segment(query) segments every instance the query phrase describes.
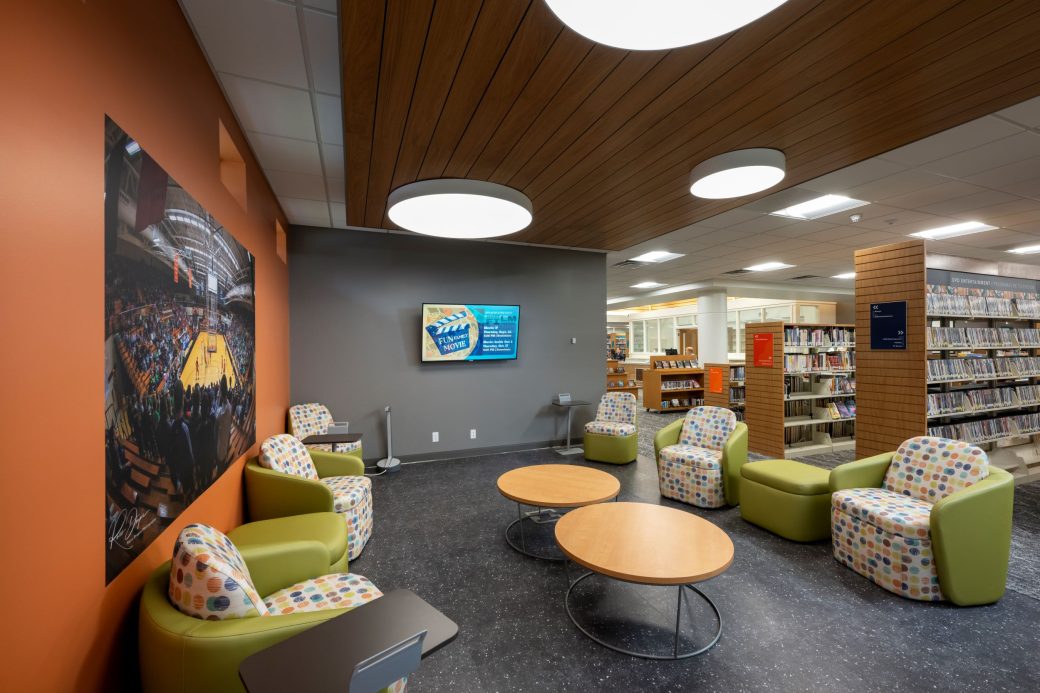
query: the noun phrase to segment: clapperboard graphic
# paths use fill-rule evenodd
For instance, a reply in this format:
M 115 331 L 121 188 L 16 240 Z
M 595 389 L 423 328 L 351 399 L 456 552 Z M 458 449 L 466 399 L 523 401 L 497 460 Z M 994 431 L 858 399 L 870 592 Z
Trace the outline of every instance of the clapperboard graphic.
M 467 311 L 460 311 L 436 321 L 426 326 L 426 330 L 434 342 L 441 355 L 446 355 L 468 350 L 470 346 L 470 334 L 468 316 Z

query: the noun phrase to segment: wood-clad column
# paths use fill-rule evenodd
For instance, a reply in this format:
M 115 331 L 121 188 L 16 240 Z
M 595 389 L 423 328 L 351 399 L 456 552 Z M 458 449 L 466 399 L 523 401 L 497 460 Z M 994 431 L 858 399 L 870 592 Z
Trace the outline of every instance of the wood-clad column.
M 783 322 L 775 321 L 745 324 L 745 418 L 749 432 L 749 451 L 781 459 L 785 457 L 784 442 L 784 383 Z M 773 366 L 754 366 L 754 338 L 756 334 L 773 334 Z

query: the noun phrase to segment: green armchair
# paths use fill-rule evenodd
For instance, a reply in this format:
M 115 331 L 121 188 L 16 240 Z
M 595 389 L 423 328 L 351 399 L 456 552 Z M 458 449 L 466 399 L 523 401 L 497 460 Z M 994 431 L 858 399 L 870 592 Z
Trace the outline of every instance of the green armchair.
M 358 456 L 310 451 L 297 439 L 285 433 L 266 439 L 261 446 L 261 456 L 247 460 L 245 471 L 246 500 L 250 519 L 259 520 L 318 512 L 338 512 L 347 524 L 349 559 L 356 559 L 371 536 L 373 527 L 371 479 L 364 476 L 364 463 Z
M 630 393 L 607 392 L 601 399 L 595 419 L 584 426 L 584 451 L 586 460 L 619 464 L 626 464 L 636 460 L 638 452 L 637 413 L 637 401 L 634 395 Z
M 961 606 L 993 603 L 1001 598 L 1005 591 L 1010 549 L 1014 486 L 1012 474 L 989 465 L 985 452 L 972 444 L 935 437 L 918 437 L 905 441 L 898 450 L 842 465 L 831 471 L 832 508 L 831 527 L 834 556 L 838 561 L 890 591 L 908 598 L 929 601 L 947 600 Z
M 713 508 L 740 504 L 740 468 L 748 461 L 747 425 L 737 421 L 734 413 L 728 409 L 716 407 L 696 407 L 688 412 L 685 418 L 675 421 L 657 432 L 654 441 L 661 495 L 700 507 Z

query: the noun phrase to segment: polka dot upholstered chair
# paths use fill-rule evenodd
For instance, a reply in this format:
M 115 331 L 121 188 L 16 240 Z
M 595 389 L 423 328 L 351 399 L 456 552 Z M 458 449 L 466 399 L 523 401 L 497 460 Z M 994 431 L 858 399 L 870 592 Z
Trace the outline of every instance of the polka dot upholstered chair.
M 747 426 L 737 421 L 734 413 L 728 409 L 708 406 L 692 408 L 684 419 L 678 420 L 660 430 L 655 437 L 655 442 L 660 490 L 662 496 L 704 508 L 715 508 L 739 503 L 740 468 L 747 460 Z
M 147 583 L 141 599 L 139 641 L 143 689 L 150 693 L 158 691 L 244 691 L 238 676 L 238 665 L 248 656 L 326 620 L 381 597 L 381 591 L 365 577 L 348 572 L 327 574 L 328 553 L 319 541 L 300 541 L 248 548 L 240 552 L 228 537 L 211 526 L 191 523 L 180 532 L 174 547 L 173 560 L 162 565 Z M 384 690 L 397 692 L 405 690 L 406 679 L 400 679 Z
M 359 556 L 373 531 L 372 480 L 364 476 L 364 463 L 356 456 L 309 450 L 294 435 L 278 434 L 262 442 L 259 459 L 247 461 L 245 473 L 246 489 L 250 519 L 256 520 L 318 512 L 335 512 L 341 514 L 348 527 L 348 556 L 351 561 Z
M 637 458 L 638 438 L 636 425 L 637 401 L 632 393 L 608 392 L 602 398 L 598 407 L 595 419 L 584 426 L 584 452 L 587 460 L 620 464 L 632 462 Z
M 289 410 L 289 433 L 301 440 L 312 435 L 324 435 L 335 422 L 328 408 L 324 405 L 316 403 L 292 405 Z M 313 451 L 347 453 L 354 454 L 361 457 L 363 453 L 362 445 L 359 441 L 354 443 L 314 444 L 306 446 Z
M 1008 567 L 1014 482 L 1010 473 L 988 464 L 987 456 L 980 448 L 964 442 L 936 437 L 915 437 L 904 442 L 896 451 L 839 466 L 831 472 L 832 508 L 831 528 L 835 559 L 893 593 L 913 599 L 931 601 L 947 599 L 961 605 L 993 603 L 1003 595 Z

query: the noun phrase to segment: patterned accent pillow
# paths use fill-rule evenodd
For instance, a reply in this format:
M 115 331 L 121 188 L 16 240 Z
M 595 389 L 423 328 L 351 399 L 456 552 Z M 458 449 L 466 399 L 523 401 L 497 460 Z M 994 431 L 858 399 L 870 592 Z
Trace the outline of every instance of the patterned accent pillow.
M 686 416 L 681 430 L 679 444 L 695 446 L 711 450 L 721 451 L 737 423 L 735 414 L 730 409 L 708 406 L 692 408 Z
M 327 407 L 318 403 L 305 403 L 291 406 L 289 410 L 289 432 L 294 436 L 300 439 L 313 435 L 324 435 L 333 422 L 333 418 Z
M 934 504 L 946 496 L 988 477 L 988 458 L 980 448 L 965 442 L 937 437 L 919 436 L 905 441 L 896 452 L 884 478 L 884 489 L 916 498 Z
M 203 524 L 190 524 L 181 531 L 175 544 L 167 595 L 174 607 L 187 615 L 206 620 L 220 620 L 267 615 L 267 608 L 254 586 L 243 558 L 229 538 L 214 528 Z
M 355 608 L 382 596 L 382 592 L 364 576 L 350 573 L 338 573 L 325 575 L 298 583 L 268 596 L 265 602 L 268 613 L 275 615 L 317 611 L 339 608 Z
M 594 420 L 636 425 L 637 401 L 632 393 L 627 393 L 610 392 L 603 395 Z
M 306 447 L 294 436 L 287 434 L 278 434 L 267 439 L 262 443 L 259 462 L 262 467 L 276 471 L 308 479 L 318 480 L 319 476 Z

